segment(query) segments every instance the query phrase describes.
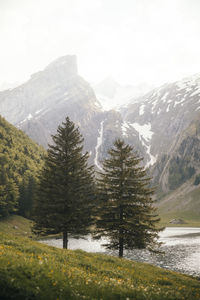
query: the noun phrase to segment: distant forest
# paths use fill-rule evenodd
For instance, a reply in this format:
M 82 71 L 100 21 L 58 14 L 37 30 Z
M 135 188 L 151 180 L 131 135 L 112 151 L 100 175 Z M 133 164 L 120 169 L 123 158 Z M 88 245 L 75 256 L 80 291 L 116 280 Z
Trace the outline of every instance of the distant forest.
M 38 173 L 43 165 L 44 158 L 46 151 L 35 143 L 22 132 L 13 126 L 0 116 L 0 166 L 0 217 L 6 217 L 8 214 L 16 212 L 21 215 L 28 218 L 30 217 L 33 203 L 34 192 L 35 192 Z

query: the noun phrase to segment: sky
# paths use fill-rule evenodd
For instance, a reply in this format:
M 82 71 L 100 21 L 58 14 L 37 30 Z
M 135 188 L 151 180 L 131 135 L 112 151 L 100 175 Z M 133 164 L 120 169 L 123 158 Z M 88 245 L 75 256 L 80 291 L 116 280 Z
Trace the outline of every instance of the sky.
M 1 42 L 0 53 L 0 86 L 6 83 L 23 82 L 29 79 L 30 75 L 41 70 L 58 57 L 69 54 L 77 54 L 79 74 L 92 83 L 97 83 L 109 76 L 124 85 L 129 84 L 149 83 L 157 86 L 166 82 L 171 82 L 200 72 L 200 0 L 195 0 L 0 0 L 0 38 Z

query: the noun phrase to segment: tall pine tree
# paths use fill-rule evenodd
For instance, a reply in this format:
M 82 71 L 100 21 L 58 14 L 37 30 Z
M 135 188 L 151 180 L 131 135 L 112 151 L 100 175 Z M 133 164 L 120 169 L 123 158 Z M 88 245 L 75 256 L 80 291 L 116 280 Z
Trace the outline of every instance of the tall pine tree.
M 119 257 L 123 257 L 123 253 L 124 249 L 144 248 L 155 248 L 160 244 L 157 242 L 158 234 L 161 229 L 156 228 L 156 224 L 160 221 L 155 212 L 154 202 L 152 199 L 153 190 L 148 187 L 150 179 L 146 177 L 146 172 L 140 163 L 142 159 L 137 156 L 137 155 L 130 146 L 125 144 L 123 140 L 116 140 L 112 149 L 108 152 L 110 157 L 103 162 L 103 172 L 99 172 L 98 185 L 99 205 L 97 211 L 97 216 L 96 229 L 93 237 L 98 239 L 104 236 L 108 239 L 108 243 L 104 245 L 109 249 L 117 249 L 119 253 Z
M 68 244 L 68 238 L 69 234 L 75 236 L 85 235 L 89 233 L 89 227 L 92 223 L 92 208 L 94 204 L 94 190 L 93 167 L 87 167 L 88 153 L 82 155 L 83 145 L 83 139 L 78 128 L 77 129 L 72 121 L 67 117 L 65 121 L 58 127 L 57 134 L 52 136 L 54 144 L 53 145 L 49 145 L 48 154 L 45 161 L 45 165 L 40 178 L 37 200 L 36 202 L 34 215 L 35 224 L 33 230 L 41 234 L 56 233 L 63 233 L 63 248 L 67 248 Z

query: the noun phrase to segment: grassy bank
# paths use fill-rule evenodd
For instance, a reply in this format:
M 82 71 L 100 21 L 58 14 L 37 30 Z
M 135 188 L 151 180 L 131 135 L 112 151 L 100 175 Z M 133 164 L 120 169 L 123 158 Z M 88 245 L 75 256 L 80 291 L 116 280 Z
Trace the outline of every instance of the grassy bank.
M 28 299 L 55 299 L 110 299 L 150 299 L 154 300 L 159 299 L 185 299 L 189 300 L 200 299 L 200 281 L 189 276 L 158 268 L 150 265 L 112 257 L 104 255 L 91 254 L 81 251 L 64 250 L 46 246 L 33 241 L 27 238 L 0 233 L 0 299 L 8 300 L 9 299 L 19 300 Z
M 38 238 L 31 232 L 32 221 L 17 215 L 13 215 L 9 217 L 0 221 L 0 232 L 5 233 L 11 233 L 18 236 L 30 237 L 30 236 L 35 239 Z M 173 214 L 169 213 L 170 214 L 162 214 L 160 215 L 161 219 L 159 226 L 170 227 L 200 227 L 200 220 L 198 219 L 193 219 L 189 216 Z M 187 221 L 186 222 L 185 224 L 170 224 L 169 221 L 176 218 L 182 218 Z M 54 235 L 53 237 L 57 236 L 61 237 L 61 235 Z M 45 237 L 41 237 L 41 239 L 43 238 Z
M 198 186 L 194 186 L 192 181 L 187 182 L 177 189 L 164 196 L 164 194 L 161 200 L 157 202 L 158 213 L 161 218 L 161 222 L 166 226 L 176 226 L 175 224 L 171 225 L 169 222 L 173 219 L 181 219 L 185 221 L 185 224 L 179 225 L 185 227 L 200 227 L 200 201 L 199 203 L 200 187 Z
M 15 235 L 26 236 L 33 236 L 33 234 L 31 231 L 32 222 L 29 220 L 21 216 L 16 215 L 12 215 L 7 218 L 3 219 L 1 219 L 0 224 L 0 232 L 5 233 L 11 233 Z
M 160 213 L 159 217 L 160 215 L 161 220 L 159 224 L 160 226 L 169 227 L 200 227 L 200 220 L 199 218 L 197 219 L 192 218 L 188 215 L 184 214 L 180 214 L 176 213 L 177 214 L 170 213 L 166 213 L 164 214 Z M 174 219 L 180 219 L 184 220 L 185 223 L 183 224 L 171 224 L 170 221 Z

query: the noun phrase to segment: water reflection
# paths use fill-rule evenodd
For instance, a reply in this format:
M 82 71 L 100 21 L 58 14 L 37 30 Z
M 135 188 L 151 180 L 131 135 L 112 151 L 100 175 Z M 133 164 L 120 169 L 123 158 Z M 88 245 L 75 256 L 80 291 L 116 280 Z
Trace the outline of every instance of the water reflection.
M 148 262 L 158 266 L 177 271 L 197 276 L 200 276 L 200 228 L 178 227 L 173 227 L 167 228 L 160 234 L 160 241 L 164 243 L 161 249 L 165 251 L 165 255 L 157 254 L 152 254 L 145 250 L 137 250 L 125 251 L 124 256 L 127 258 L 132 259 L 138 261 Z M 101 245 L 105 243 L 105 240 L 93 241 L 90 236 L 85 239 L 69 239 L 69 248 L 74 250 L 77 249 L 81 249 L 90 252 L 100 252 L 107 253 L 113 255 L 117 255 L 117 251 L 108 251 Z M 53 246 L 62 248 L 62 239 L 52 239 L 50 240 L 43 240 L 42 242 Z

